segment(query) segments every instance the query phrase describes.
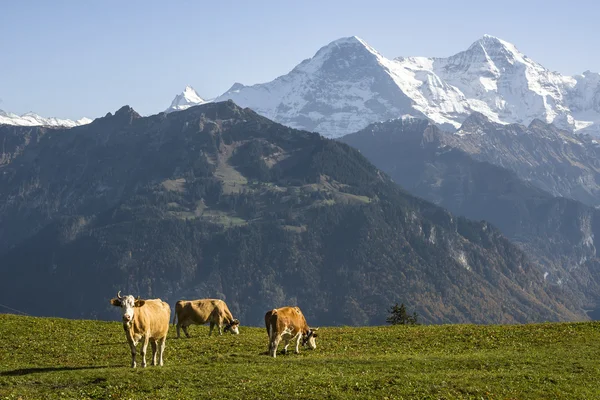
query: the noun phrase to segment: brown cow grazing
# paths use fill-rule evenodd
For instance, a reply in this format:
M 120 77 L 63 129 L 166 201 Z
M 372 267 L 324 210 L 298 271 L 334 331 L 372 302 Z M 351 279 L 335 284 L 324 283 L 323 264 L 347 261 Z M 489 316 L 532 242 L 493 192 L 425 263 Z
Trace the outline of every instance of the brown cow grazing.
M 137 300 L 131 295 L 121 297 L 119 290 L 116 298 L 111 299 L 111 305 L 122 308 L 123 314 L 123 327 L 129 344 L 131 349 L 132 361 L 131 367 L 136 368 L 136 346 L 140 340 L 144 339 L 141 350 L 142 363 L 142 367 L 146 367 L 146 353 L 148 342 L 151 342 L 153 354 L 151 365 L 157 365 L 157 348 L 159 345 L 159 365 L 163 367 L 163 354 L 167 335 L 169 327 L 170 314 L 171 310 L 168 304 L 158 299 L 141 300 L 138 296 Z
M 296 340 L 295 353 L 298 354 L 300 341 L 302 339 L 303 345 L 308 344 L 309 348 L 316 349 L 316 341 L 317 333 L 314 332 L 319 328 L 310 329 L 299 307 L 281 307 L 283 308 L 273 309 L 265 314 L 265 323 L 269 339 L 269 355 L 275 358 L 279 343 L 283 338 L 284 342 L 284 347 L 283 354 L 287 353 L 290 340 Z
M 180 326 L 188 339 L 190 336 L 187 329 L 189 325 L 195 324 L 202 325 L 210 321 L 210 326 L 209 337 L 212 333 L 215 325 L 217 324 L 220 336 L 224 332 L 230 332 L 233 334 L 239 334 L 239 320 L 233 318 L 232 314 L 224 301 L 217 299 L 200 299 L 191 301 L 181 300 L 176 303 L 175 310 L 175 315 L 173 321 L 177 328 L 177 338 L 180 338 Z M 223 330 L 224 321 L 226 324 Z

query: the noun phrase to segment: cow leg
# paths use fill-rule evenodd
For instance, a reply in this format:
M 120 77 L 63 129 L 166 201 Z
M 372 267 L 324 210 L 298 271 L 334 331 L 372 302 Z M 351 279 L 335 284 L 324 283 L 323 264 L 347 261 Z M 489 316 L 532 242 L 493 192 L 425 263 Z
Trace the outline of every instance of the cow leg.
M 276 354 L 279 343 L 281 340 L 281 336 L 276 336 L 271 342 L 270 350 L 270 354 L 274 359 L 276 356 Z
M 142 367 L 145 368 L 146 366 L 146 352 L 149 340 L 148 336 L 145 336 L 143 341 L 141 350 L 140 354 L 142 359 Z
M 159 348 L 159 365 L 162 366 L 163 366 L 163 355 L 166 343 L 166 336 L 160 339 Z
M 220 316 L 219 315 L 218 321 L 218 325 L 219 335 L 222 335 L 223 333 L 222 328 L 223 330 L 223 318 Z
M 302 338 L 302 334 L 298 334 L 297 337 L 295 347 L 295 354 L 299 354 L 299 346 Z
M 189 333 L 188 332 L 188 326 L 186 325 L 182 325 L 182 328 L 187 338 L 190 338 L 191 337 Z
M 156 364 L 157 358 L 157 341 L 154 339 L 153 338 L 150 342 L 152 349 L 152 356 L 151 365 L 154 366 L 158 364 Z
M 130 348 L 131 352 L 132 360 L 131 367 L 134 368 L 136 367 L 136 348 L 133 342 L 134 341 L 129 341 Z
M 180 337 L 180 327 L 181 327 L 180 323 L 177 323 L 176 327 L 177 335 L 177 339 L 181 338 Z
M 289 345 L 289 339 L 284 339 L 284 346 L 282 354 L 283 352 L 283 354 L 287 354 L 287 350 Z
M 211 321 L 210 324 L 209 336 L 211 336 L 215 325 L 215 323 Z
M 269 332 L 268 339 L 268 353 L 270 356 L 271 352 L 272 346 L 273 345 L 273 341 L 271 337 L 271 332 Z

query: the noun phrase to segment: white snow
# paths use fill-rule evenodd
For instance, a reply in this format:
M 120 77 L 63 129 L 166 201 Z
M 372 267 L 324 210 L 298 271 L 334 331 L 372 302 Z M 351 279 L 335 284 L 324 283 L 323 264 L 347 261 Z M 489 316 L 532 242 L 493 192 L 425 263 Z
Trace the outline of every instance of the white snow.
M 206 103 L 207 101 L 201 98 L 197 93 L 192 86 L 188 85 L 181 94 L 177 95 L 172 102 L 169 108 L 166 109 L 165 112 L 170 112 L 175 111 L 184 110 L 190 107 Z
M 600 74 L 587 71 L 580 75 L 569 77 L 550 71 L 521 53 L 513 44 L 489 35 L 485 35 L 466 50 L 448 58 L 411 57 L 386 58 L 357 36 L 339 39 L 323 47 L 311 58 L 303 61 L 290 72 L 270 82 L 246 86 L 237 83 L 214 101 L 231 99 L 243 107 L 249 107 L 261 114 L 278 122 L 297 128 L 316 131 L 330 137 L 339 137 L 363 128 L 371 123 L 407 115 L 420 118 L 426 117 L 436 123 L 457 129 L 472 112 L 480 112 L 493 122 L 529 124 L 535 118 L 565 128 L 600 135 Z
M 49 118 L 45 118 L 31 112 L 19 116 L 16 114 L 0 110 L 0 124 L 23 126 L 41 126 L 64 127 L 73 127 L 87 124 L 93 121 L 88 118 L 82 118 L 75 121 L 68 119 L 61 119 L 53 117 Z

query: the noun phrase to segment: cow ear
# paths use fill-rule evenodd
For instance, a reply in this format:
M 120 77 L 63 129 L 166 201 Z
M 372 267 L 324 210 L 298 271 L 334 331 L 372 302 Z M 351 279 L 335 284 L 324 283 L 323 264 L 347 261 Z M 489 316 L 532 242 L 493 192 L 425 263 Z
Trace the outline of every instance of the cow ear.
M 312 331 L 316 331 L 320 329 L 318 327 L 316 328 L 312 328 Z
M 240 324 L 240 321 L 238 319 L 234 319 L 233 322 L 233 324 Z
M 116 298 L 114 298 L 110 300 L 110 303 L 114 306 L 121 307 L 121 301 Z
M 145 304 L 145 300 L 137 299 L 136 298 L 134 305 L 136 307 L 141 307 Z

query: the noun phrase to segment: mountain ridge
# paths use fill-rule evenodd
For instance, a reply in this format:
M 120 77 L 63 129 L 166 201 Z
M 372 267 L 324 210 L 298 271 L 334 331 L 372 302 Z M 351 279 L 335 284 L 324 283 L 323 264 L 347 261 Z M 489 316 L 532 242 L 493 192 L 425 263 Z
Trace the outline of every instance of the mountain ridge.
M 58 127 L 71 127 L 83 125 L 90 123 L 92 120 L 86 117 L 76 120 L 64 119 L 53 117 L 46 118 L 32 112 L 30 112 L 20 115 L 0 110 L 0 124 L 23 126 L 35 126 Z
M 181 298 L 215 297 L 225 299 L 233 313 L 251 324 L 259 324 L 267 308 L 298 303 L 315 324 L 373 324 L 385 319 L 387 307 L 398 300 L 417 312 L 424 322 L 513 322 L 586 319 L 575 303 L 546 284 L 538 266 L 489 224 L 456 217 L 441 208 L 406 193 L 350 146 L 320 137 L 317 133 L 295 130 L 273 122 L 251 110 L 240 108 L 231 101 L 201 105 L 177 112 L 141 117 L 128 106 L 86 125 L 69 129 L 0 126 L 0 138 L 30 137 L 26 143 L 18 142 L 12 157 L 0 167 L 0 271 L 6 279 L 0 280 L 0 303 L 10 306 L 26 282 L 31 294 L 19 303 L 19 309 L 32 314 L 100 318 L 112 312 L 105 297 L 119 290 L 173 302 Z
M 288 126 L 300 129 L 316 131 L 328 137 L 339 137 L 361 129 L 369 124 L 408 115 L 429 118 L 444 129 L 457 129 L 472 112 L 481 112 L 494 122 L 528 124 L 536 118 L 569 130 L 600 135 L 600 74 L 588 72 L 571 77 L 552 72 L 524 55 L 513 44 L 490 35 L 485 35 L 466 50 L 446 58 L 434 57 L 399 57 L 387 59 L 361 39 L 355 36 L 335 40 L 318 50 L 313 57 L 300 62 L 292 71 L 269 82 L 246 86 L 237 83 L 215 101 L 231 99 L 242 106 L 254 109 L 262 115 Z
M 585 308 L 597 307 L 600 302 L 600 261 L 596 251 L 600 245 L 597 240 L 600 235 L 600 211 L 575 200 L 554 196 L 536 186 L 533 181 L 523 180 L 518 173 L 500 165 L 495 165 L 486 158 L 465 151 L 453 143 L 458 134 L 445 132 L 427 120 L 405 121 L 396 120 L 371 125 L 363 130 L 339 139 L 356 148 L 409 192 L 440 205 L 454 213 L 476 220 L 486 220 L 493 224 L 514 243 L 545 268 L 544 278 L 572 296 Z M 462 127 L 479 129 L 479 121 L 487 121 L 484 116 L 475 114 Z M 469 135 L 494 136 L 502 137 L 501 133 L 482 131 L 463 134 L 467 139 Z M 526 140 L 534 138 L 536 133 L 527 134 L 521 133 Z M 531 125 L 547 126 L 543 121 L 534 121 Z M 543 150 L 543 146 L 533 143 L 531 147 Z M 498 148 L 500 142 L 487 142 Z M 510 133 L 512 142 L 520 140 Z M 498 128 L 511 129 L 503 125 Z M 555 156 L 560 153 L 553 149 Z

